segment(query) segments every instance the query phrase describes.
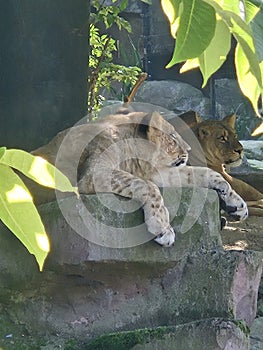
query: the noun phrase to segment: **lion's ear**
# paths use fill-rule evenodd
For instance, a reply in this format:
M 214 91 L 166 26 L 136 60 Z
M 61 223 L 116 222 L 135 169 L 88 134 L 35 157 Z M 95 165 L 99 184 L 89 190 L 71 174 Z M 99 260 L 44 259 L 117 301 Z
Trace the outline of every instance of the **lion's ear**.
M 154 111 L 150 116 L 149 124 L 147 132 L 148 138 L 150 140 L 154 142 L 158 139 L 158 136 L 163 129 L 163 125 L 164 121 L 162 116 L 158 112 Z
M 235 128 L 236 118 L 236 114 L 232 114 L 227 116 L 222 120 L 222 121 L 233 129 Z
M 210 135 L 209 128 L 208 128 L 205 126 L 199 126 L 197 129 L 198 136 L 200 140 L 202 140 L 206 138 L 206 137 Z
M 149 124 L 150 128 L 154 128 L 158 130 L 162 130 L 163 124 L 163 118 L 160 113 L 159 113 L 156 111 L 154 111 L 151 116 Z
M 152 113 L 147 113 L 142 119 L 139 125 L 138 126 L 138 133 L 142 136 L 147 138 L 151 140 L 155 139 L 159 130 L 162 130 L 163 125 L 164 121 L 163 117 L 156 111 L 151 114 Z
M 151 114 L 148 114 L 143 118 L 139 127 L 139 132 L 144 135 L 150 140 L 154 142 L 157 139 L 160 132 L 163 128 L 164 120 L 160 113 L 159 113 L 155 111 Z
M 198 123 L 202 122 L 202 119 L 200 115 L 196 112 L 192 110 L 188 111 L 177 116 L 181 119 L 191 128 L 195 128 Z

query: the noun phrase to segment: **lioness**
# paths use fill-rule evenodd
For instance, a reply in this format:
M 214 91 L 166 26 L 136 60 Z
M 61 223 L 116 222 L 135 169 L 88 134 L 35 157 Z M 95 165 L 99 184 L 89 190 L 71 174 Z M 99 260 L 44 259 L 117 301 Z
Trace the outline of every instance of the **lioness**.
M 164 246 L 171 246 L 175 240 L 175 233 L 169 222 L 169 214 L 162 197 L 159 187 L 180 186 L 195 186 L 213 189 L 217 191 L 224 209 L 231 215 L 240 220 L 245 219 L 248 215 L 246 203 L 231 187 L 227 181 L 218 173 L 208 168 L 187 166 L 189 146 L 176 131 L 174 127 L 157 112 L 150 113 L 140 112 L 131 112 L 127 109 L 122 109 L 117 114 L 109 116 L 98 122 L 80 125 L 61 132 L 48 144 L 34 151 L 34 155 L 40 155 L 54 164 L 68 176 L 73 184 L 77 183 L 80 193 L 110 192 L 126 197 L 135 199 L 141 203 L 144 211 L 145 221 L 149 231 L 156 236 L 155 241 Z
M 233 177 L 227 172 L 233 167 L 239 166 L 242 162 L 243 152 L 243 146 L 238 140 L 237 135 L 235 130 L 236 116 L 235 114 L 230 115 L 221 120 L 202 120 L 202 118 L 193 111 L 189 111 L 179 116 L 183 120 L 191 127 L 199 141 L 204 153 L 205 159 L 206 160 L 205 165 L 221 174 L 230 184 L 235 191 L 247 202 L 249 214 L 263 216 L 263 194 L 255 188 L 241 180 L 240 180 Z M 190 154 L 190 159 L 191 157 L 194 164 L 202 165 L 198 153 L 193 149 Z

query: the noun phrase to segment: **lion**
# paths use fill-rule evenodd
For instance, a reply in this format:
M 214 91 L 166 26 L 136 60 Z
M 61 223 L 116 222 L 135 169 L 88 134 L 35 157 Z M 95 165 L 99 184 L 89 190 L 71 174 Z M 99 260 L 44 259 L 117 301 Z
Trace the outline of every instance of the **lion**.
M 198 139 L 205 155 L 205 165 L 221 174 L 229 183 L 234 190 L 247 202 L 249 213 L 251 215 L 263 216 L 263 194 L 252 186 L 239 179 L 232 177 L 228 172 L 232 167 L 236 167 L 242 164 L 243 152 L 243 146 L 239 141 L 235 130 L 236 116 L 235 114 L 228 115 L 223 120 L 203 120 L 196 112 L 190 111 L 178 116 L 190 126 Z M 202 165 L 201 162 L 198 152 L 191 151 L 190 158 L 192 159 L 191 163 Z
M 71 181 L 73 185 L 77 184 L 80 194 L 88 194 L 102 192 L 109 192 L 128 198 L 132 198 L 141 203 L 148 231 L 153 234 L 156 243 L 169 248 L 175 242 L 175 233 L 170 224 L 169 213 L 164 203 L 160 187 L 177 187 L 182 186 L 191 187 L 195 186 L 212 189 L 217 192 L 224 210 L 237 220 L 243 220 L 247 218 L 248 214 L 246 203 L 231 187 L 222 175 L 209 168 L 187 166 L 189 146 L 170 123 L 164 119 L 159 112 L 148 113 L 144 112 L 133 112 L 126 108 L 122 108 L 116 113 L 96 122 L 74 126 L 70 129 L 62 131 L 47 144 L 31 153 L 41 156 L 57 166 Z

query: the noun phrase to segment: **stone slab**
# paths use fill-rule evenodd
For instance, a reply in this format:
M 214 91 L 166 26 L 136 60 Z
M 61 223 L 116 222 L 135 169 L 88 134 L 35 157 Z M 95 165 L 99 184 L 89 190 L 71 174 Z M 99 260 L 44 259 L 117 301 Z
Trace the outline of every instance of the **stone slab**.
M 177 325 L 191 321 L 213 317 L 243 319 L 250 325 L 255 318 L 258 287 L 262 271 L 262 255 L 255 252 L 222 251 L 219 228 L 219 212 L 217 196 L 211 191 L 205 194 L 200 188 L 194 196 L 190 190 L 183 190 L 181 194 L 182 198 L 178 207 L 178 194 L 170 189 L 163 194 L 173 219 L 172 223 L 178 233 L 178 240 L 173 248 L 163 248 L 151 241 L 131 248 L 110 248 L 92 243 L 70 227 L 56 202 L 39 208 L 51 239 L 51 251 L 43 273 L 38 272 L 35 260 L 8 230 L 1 229 L 0 242 L 0 305 L 3 311 L 0 318 L 0 330 L 5 328 L 6 321 L 23 326 L 23 333 L 32 335 L 59 334 L 64 340 L 72 336 L 84 341 L 109 332 L 123 331 L 146 327 L 156 327 L 162 325 Z M 86 196 L 82 199 L 94 216 L 108 225 L 112 224 L 113 213 L 107 209 L 107 199 L 113 200 L 106 195 L 99 199 L 95 196 Z M 115 218 L 117 228 L 125 222 L 127 227 L 139 225 L 141 230 L 143 226 L 143 215 L 139 209 L 125 217 L 125 213 L 118 211 Z M 65 203 L 74 220 L 79 224 L 84 216 L 71 197 L 60 201 Z M 191 201 L 198 210 L 187 214 Z M 193 221 L 192 228 L 186 225 Z
M 249 350 L 249 344 L 248 329 L 237 322 L 228 320 L 215 318 L 193 322 L 177 326 L 164 327 L 160 327 L 152 329 L 142 329 L 131 332 L 116 333 L 102 336 L 94 340 L 87 348 L 87 350 L 161 350 L 159 349 L 172 350 L 176 349 L 185 350 Z
M 148 233 L 143 217 L 143 213 L 136 201 L 126 201 L 112 194 L 106 194 L 82 196 L 80 201 L 74 196 L 40 206 L 39 210 L 50 237 L 52 249 L 47 262 L 47 266 L 51 267 L 83 263 L 87 261 L 103 261 L 108 260 L 138 262 L 165 262 L 178 261 L 190 253 L 203 249 L 207 250 L 222 246 L 220 234 L 220 222 L 218 200 L 217 194 L 213 191 L 204 189 L 180 189 L 171 188 L 163 190 L 164 201 L 170 213 L 170 219 L 177 235 L 177 240 L 172 248 L 164 248 L 153 241 L 154 236 Z
M 179 262 L 153 263 L 135 262 L 90 262 L 68 267 L 59 273 L 46 270 L 33 281 L 15 287 L 17 289 L 0 288 L 0 305 L 4 305 L 4 311 L 0 320 L 0 329 L 4 327 L 6 320 L 23 325 L 25 332 L 36 336 L 57 333 L 63 338 L 75 337 L 83 341 L 111 332 L 124 331 L 147 327 L 156 327 L 162 325 L 178 325 L 196 320 L 214 317 L 219 317 L 244 320 L 250 325 L 255 318 L 258 287 L 262 270 L 262 258 L 256 252 L 218 251 L 204 251 L 198 254 L 189 256 Z
M 119 204 L 119 209 L 114 211 L 108 208 L 112 203 L 113 195 L 107 194 L 99 196 L 84 196 L 80 202 L 74 197 L 69 197 L 56 202 L 51 202 L 39 207 L 39 211 L 51 241 L 51 250 L 46 263 L 46 269 L 59 270 L 65 266 L 80 265 L 90 261 L 162 262 L 178 261 L 189 253 L 203 249 L 214 249 L 222 246 L 219 228 L 219 212 L 217 195 L 212 191 L 198 189 L 193 193 L 188 189 L 167 189 L 164 193 L 165 201 L 170 211 L 173 226 L 177 234 L 177 240 L 174 247 L 164 248 L 152 241 L 154 237 L 148 233 L 143 218 L 143 212 L 137 207 L 134 212 L 125 213 L 125 203 L 123 199 Z M 0 286 L 6 287 L 29 282 L 37 276 L 39 272 L 34 256 L 29 254 L 27 250 L 14 235 L 0 222 Z M 125 245 L 122 234 L 135 232 L 136 245 L 128 248 L 115 248 L 120 244 Z M 109 242 L 113 247 L 91 243 L 89 234 L 95 240 L 94 233 L 99 235 L 102 244 Z M 95 222 L 95 228 L 90 225 L 89 218 Z M 61 212 L 61 207 L 67 212 L 64 216 Z M 134 244 L 133 235 L 129 241 Z M 106 229 L 100 231 L 100 226 Z M 117 242 L 116 237 L 121 238 Z M 84 202 L 84 206 L 79 205 Z

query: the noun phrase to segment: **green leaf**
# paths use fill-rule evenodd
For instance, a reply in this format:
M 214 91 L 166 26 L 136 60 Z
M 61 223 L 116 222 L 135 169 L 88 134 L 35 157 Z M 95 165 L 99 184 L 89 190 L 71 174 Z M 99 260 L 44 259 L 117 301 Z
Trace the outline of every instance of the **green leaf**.
M 250 0 L 250 2 L 257 6 L 262 8 L 263 6 L 263 0 Z
M 152 5 L 152 0 L 140 0 L 143 2 L 149 5 Z
M 41 185 L 51 188 L 56 189 L 63 192 L 74 192 L 78 194 L 77 188 L 72 186 L 70 182 L 66 176 L 51 164 L 41 157 L 35 156 L 29 153 L 22 150 L 16 149 L 11 149 L 6 151 L 2 158 L 0 159 L 0 163 L 7 165 L 18 170 L 28 177 Z
M 42 270 L 45 259 L 49 251 L 49 241 L 39 215 L 33 203 L 31 195 L 22 181 L 19 176 L 15 174 L 13 170 L 6 165 L 0 164 L 0 177 L 1 181 L 0 192 L 0 217 L 3 222 L 17 237 L 25 246 L 31 254 L 34 254 L 38 263 L 40 270 Z
M 180 9 L 180 4 L 182 0 L 161 0 L 161 3 L 163 11 L 166 15 L 170 23 L 170 30 L 171 34 L 175 39 L 177 31 L 177 30 L 179 26 L 179 21 L 181 12 Z M 181 8 L 182 10 L 182 5 Z
M 263 8 L 261 8 L 259 12 L 257 14 L 253 19 L 251 23 L 251 27 L 254 35 L 255 44 L 257 52 L 257 53 L 260 63 L 263 59 Z
M 259 10 L 259 7 L 254 4 L 250 1 L 246 0 L 244 0 L 245 12 L 246 22 L 248 23 L 255 17 Z
M 122 0 L 119 6 L 119 8 L 118 13 L 124 11 L 128 5 L 128 0 Z
M 188 59 L 180 69 L 180 73 L 183 73 L 190 70 L 200 67 L 200 66 L 198 58 L 194 58 L 192 59 Z
M 253 38 L 253 34 L 251 29 L 249 25 L 242 20 L 239 16 L 232 12 L 223 10 L 215 1 L 211 0 L 202 0 L 205 2 L 210 4 L 225 22 L 237 41 L 241 46 L 248 61 L 250 65 L 249 69 L 256 79 L 260 87 L 262 86 L 261 73 L 259 65 L 258 56 L 257 56 Z
M 219 69 L 225 61 L 228 53 L 229 53 L 231 46 L 231 35 L 229 30 L 225 22 L 219 19 L 216 24 L 215 34 L 209 45 L 199 58 L 200 69 L 202 73 L 204 81 L 202 87 L 204 87 L 211 75 Z
M 238 15 L 240 15 L 240 8 L 239 4 L 240 0 L 221 0 L 219 1 L 218 1 L 223 10 L 230 11 Z
M 181 62 L 191 58 L 199 57 L 209 44 L 214 35 L 216 22 L 216 18 L 214 9 L 202 0 L 182 0 L 183 6 L 183 10 L 180 16 L 180 23 L 177 34 L 176 44 L 172 59 L 166 68 L 168 68 L 179 62 Z
M 234 17 L 232 20 L 233 26 L 232 31 L 233 29 L 233 34 L 237 41 L 240 45 L 248 61 L 249 65 L 249 69 L 254 76 L 258 83 L 261 88 L 262 86 L 262 82 L 261 73 L 259 65 L 259 62 L 254 43 L 252 31 L 251 31 L 249 26 L 238 18 L 239 17 Z
M 0 161 L 3 156 L 6 150 L 6 147 L 0 147 Z
M 258 107 L 258 100 L 261 93 L 262 92 L 255 77 L 252 73 L 250 69 L 250 65 L 244 52 L 240 44 L 237 44 L 237 46 L 235 52 L 235 62 L 238 81 L 243 94 L 248 97 L 252 104 L 255 111 L 257 111 Z

